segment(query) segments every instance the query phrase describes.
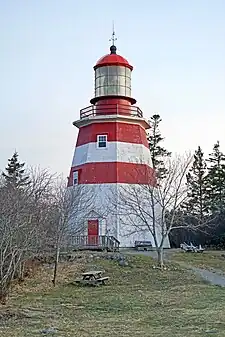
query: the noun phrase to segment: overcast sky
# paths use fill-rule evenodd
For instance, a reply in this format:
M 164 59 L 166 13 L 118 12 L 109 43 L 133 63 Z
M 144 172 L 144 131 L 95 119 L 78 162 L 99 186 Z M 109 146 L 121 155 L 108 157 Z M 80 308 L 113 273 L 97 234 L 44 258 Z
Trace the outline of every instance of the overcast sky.
M 70 169 L 76 139 L 77 131 L 72 122 L 79 118 L 79 110 L 89 105 L 90 100 L 93 96 L 93 67 L 97 60 L 109 51 L 112 21 L 114 18 L 116 28 L 118 53 L 126 57 L 134 67 L 132 82 L 132 94 L 137 100 L 137 104 L 143 111 L 146 119 L 156 112 L 160 114 L 163 120 L 161 129 L 166 138 L 165 147 L 174 152 L 193 150 L 200 144 L 207 155 L 213 145 L 219 139 L 225 152 L 225 0 L 154 0 L 124 1 L 82 0 L 0 0 L 0 114 L 1 118 L 0 131 L 0 168 L 4 168 L 14 149 L 18 150 L 21 159 L 30 165 L 39 165 L 52 171 L 67 175 Z

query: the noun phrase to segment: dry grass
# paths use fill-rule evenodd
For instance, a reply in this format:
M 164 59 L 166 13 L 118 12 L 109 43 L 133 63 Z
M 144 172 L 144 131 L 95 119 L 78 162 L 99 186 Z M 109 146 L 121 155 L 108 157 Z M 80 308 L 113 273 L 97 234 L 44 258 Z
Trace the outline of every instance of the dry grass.
M 110 337 L 135 337 L 139 336 L 144 337 L 154 336 L 167 337 L 187 337 L 208 336 L 207 330 L 213 332 L 215 336 L 225 336 L 225 293 L 223 289 L 203 283 L 187 270 L 170 265 L 170 269 L 163 272 L 152 268 L 154 262 L 149 257 L 141 256 L 132 257 L 132 267 L 120 267 L 116 262 L 105 260 L 98 260 L 92 263 L 104 269 L 106 275 L 110 276 L 110 281 L 107 286 L 93 288 L 74 286 L 70 284 L 81 272 L 90 267 L 82 259 L 77 262 L 60 265 L 59 282 L 55 289 L 51 286 L 52 270 L 46 268 L 41 270 L 35 279 L 27 280 L 22 286 L 15 288 L 9 304 L 8 310 L 21 315 L 20 316 L 1 321 L 1 312 L 7 308 L 0 309 L 0 336 L 10 337 L 41 336 L 40 330 L 47 327 L 55 327 L 59 330 L 55 336 L 60 337 L 84 337 L 88 336 L 97 337 L 105 336 Z

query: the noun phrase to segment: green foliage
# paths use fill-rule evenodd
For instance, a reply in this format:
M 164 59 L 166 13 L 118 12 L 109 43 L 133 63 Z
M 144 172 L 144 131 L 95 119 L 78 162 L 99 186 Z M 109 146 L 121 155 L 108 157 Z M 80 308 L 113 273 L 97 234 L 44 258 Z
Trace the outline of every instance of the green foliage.
M 213 152 L 209 154 L 208 165 L 208 173 L 207 177 L 208 185 L 208 199 L 210 203 L 210 207 L 212 212 L 218 212 L 220 213 L 225 206 L 225 155 L 221 152 L 220 148 L 220 144 L 218 140 L 217 142 L 213 148 Z
M 210 153 L 208 159 L 205 159 L 203 152 L 200 146 L 198 148 L 195 152 L 193 165 L 187 176 L 188 196 L 187 201 L 182 206 L 183 215 L 190 220 L 192 224 L 202 225 L 201 230 L 188 235 L 180 235 L 180 237 L 185 236 L 189 236 L 188 241 L 210 245 L 223 245 L 223 236 L 225 232 L 225 156 L 220 149 L 220 143 L 218 142 L 214 145 L 212 153 Z M 173 240 L 177 241 L 178 236 L 176 232 L 176 239 L 173 235 Z
M 194 216 L 198 223 L 202 223 L 207 215 L 208 215 L 209 201 L 207 197 L 207 188 L 208 184 L 207 177 L 207 170 L 206 161 L 204 158 L 204 154 L 200 146 L 197 147 L 199 148 L 195 151 L 193 164 L 191 168 L 186 177 L 187 179 L 188 193 L 188 199 L 183 206 L 183 209 L 186 210 L 187 214 Z
M 216 250 L 223 249 L 224 251 L 225 247 L 225 233 L 221 233 L 223 234 L 219 234 L 218 236 L 214 236 L 211 238 L 210 239 L 207 243 L 211 248 L 218 249 Z
M 9 160 L 8 158 L 8 165 L 5 169 L 6 172 L 2 172 L 2 176 L 7 187 L 19 188 L 29 184 L 29 178 L 25 173 L 25 168 L 24 170 L 25 163 L 20 163 L 18 157 L 18 153 L 15 151 L 13 155 Z
M 164 161 L 163 159 L 166 157 L 171 156 L 171 152 L 168 151 L 160 145 L 164 138 L 163 138 L 159 129 L 159 125 L 162 120 L 160 116 L 158 114 L 154 114 L 150 119 L 150 123 L 152 127 L 150 135 L 148 137 L 149 146 L 151 153 L 152 160 L 153 166 L 157 173 L 157 178 L 162 179 L 166 176 L 167 172 L 167 169 L 165 168 Z
M 194 158 L 192 166 L 186 176 L 187 192 L 187 197 L 185 201 L 181 206 L 175 213 L 175 227 L 184 226 L 186 223 L 186 228 L 175 230 L 171 232 L 170 236 L 171 246 L 179 247 L 182 242 L 192 242 L 195 244 L 205 244 L 206 239 L 208 236 L 205 230 L 206 225 L 211 219 L 209 215 L 209 201 L 207 197 L 207 172 L 206 161 L 204 157 L 204 153 L 199 145 L 194 154 Z

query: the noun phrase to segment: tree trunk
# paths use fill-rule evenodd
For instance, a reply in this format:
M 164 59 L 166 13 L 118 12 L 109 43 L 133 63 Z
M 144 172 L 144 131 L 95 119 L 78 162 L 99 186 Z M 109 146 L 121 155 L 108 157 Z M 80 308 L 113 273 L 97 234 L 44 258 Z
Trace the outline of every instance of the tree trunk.
M 163 247 L 159 247 L 158 249 L 157 247 L 157 255 L 158 265 L 162 271 L 164 264 L 163 251 Z
M 19 282 L 23 282 L 24 280 L 24 268 L 25 262 L 23 261 L 19 263 L 18 270 L 18 278 Z
M 53 280 L 52 281 L 54 286 L 56 286 L 56 282 L 57 272 L 59 259 L 60 249 L 59 244 L 57 244 L 56 251 L 55 259 L 54 270 Z
M 9 291 L 10 283 L 7 282 L 6 284 L 1 284 L 0 287 L 0 304 L 5 305 L 6 305 L 9 295 Z

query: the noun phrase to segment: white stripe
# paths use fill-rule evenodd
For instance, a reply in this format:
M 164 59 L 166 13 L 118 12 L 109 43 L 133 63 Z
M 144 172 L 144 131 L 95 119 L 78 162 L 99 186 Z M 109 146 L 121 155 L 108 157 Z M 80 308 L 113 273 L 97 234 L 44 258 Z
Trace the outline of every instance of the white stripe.
M 81 165 L 86 163 L 101 162 L 118 162 L 137 163 L 146 164 L 152 167 L 152 162 L 151 158 L 150 151 L 147 147 L 141 144 L 130 143 L 120 142 L 107 142 L 107 148 L 97 148 L 97 143 L 92 142 L 87 144 L 76 147 L 73 159 L 72 166 L 76 166 Z

